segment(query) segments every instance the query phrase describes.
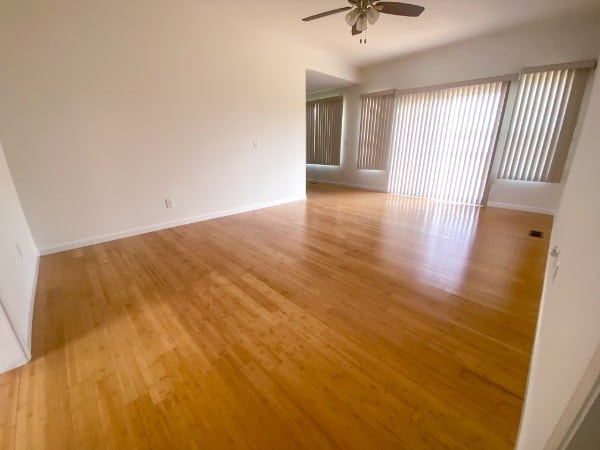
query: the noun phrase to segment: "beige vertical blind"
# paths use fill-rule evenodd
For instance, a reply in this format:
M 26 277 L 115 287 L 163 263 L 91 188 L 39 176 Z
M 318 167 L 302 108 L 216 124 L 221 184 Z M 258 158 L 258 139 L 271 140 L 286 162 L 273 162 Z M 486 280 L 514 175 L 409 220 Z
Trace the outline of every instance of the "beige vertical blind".
M 306 102 L 306 130 L 307 134 L 306 139 L 306 164 L 332 165 L 340 165 L 340 159 L 341 140 L 343 105 L 343 96 L 338 96 Z
M 522 74 L 519 80 L 517 94 L 497 178 L 516 180 L 559 183 L 562 177 L 585 88 L 589 68 L 562 68 L 557 70 L 546 70 Z
M 362 95 L 361 105 L 361 116 L 358 155 L 358 169 L 369 170 L 385 170 L 387 163 L 387 157 L 392 128 L 395 99 L 395 91 L 388 91 L 384 93 Z
M 388 190 L 394 193 L 467 204 L 482 204 L 509 84 L 505 81 L 491 81 L 457 87 L 410 93 L 399 95 L 393 136 Z

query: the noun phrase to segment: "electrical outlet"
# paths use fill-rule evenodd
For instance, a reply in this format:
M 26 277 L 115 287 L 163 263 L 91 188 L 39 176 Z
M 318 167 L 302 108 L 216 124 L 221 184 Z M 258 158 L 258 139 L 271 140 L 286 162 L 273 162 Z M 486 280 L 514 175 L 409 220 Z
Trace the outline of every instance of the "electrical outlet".
M 175 204 L 174 199 L 172 196 L 170 197 L 165 198 L 165 206 L 167 209 L 171 209 L 175 207 Z
M 253 139 L 252 142 L 252 148 L 253 150 L 257 150 L 259 146 L 257 139 Z

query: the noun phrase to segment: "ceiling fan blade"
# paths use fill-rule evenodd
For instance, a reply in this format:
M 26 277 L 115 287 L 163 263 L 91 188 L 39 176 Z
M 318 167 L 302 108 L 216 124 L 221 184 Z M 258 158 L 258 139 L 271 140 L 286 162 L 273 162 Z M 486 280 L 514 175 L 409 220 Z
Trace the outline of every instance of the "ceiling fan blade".
M 390 14 L 395 15 L 413 17 L 417 17 L 423 12 L 425 8 L 421 6 L 411 4 L 395 2 L 381 1 L 374 5 L 377 10 L 382 13 Z
M 351 30 L 352 34 L 352 36 L 356 35 L 361 34 L 361 30 L 360 32 L 357 28 L 357 24 L 353 25 Z
M 343 7 L 313 15 L 302 19 L 304 22 L 310 21 L 324 17 L 342 12 L 347 11 L 353 8 L 352 6 L 347 6 L 349 7 Z

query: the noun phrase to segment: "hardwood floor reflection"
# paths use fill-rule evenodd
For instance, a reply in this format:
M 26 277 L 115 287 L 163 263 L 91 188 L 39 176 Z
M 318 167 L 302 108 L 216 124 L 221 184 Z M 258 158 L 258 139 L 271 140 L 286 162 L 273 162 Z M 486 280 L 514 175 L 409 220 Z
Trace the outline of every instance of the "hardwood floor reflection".
M 34 319 L 33 360 L 29 365 L 0 376 L 0 448 L 97 448 L 306 449 L 337 448 L 349 449 L 512 448 L 516 436 L 534 332 L 552 217 L 498 209 L 468 207 L 309 184 L 308 200 L 42 257 Z M 533 239 L 526 234 L 531 227 L 545 232 L 545 239 Z

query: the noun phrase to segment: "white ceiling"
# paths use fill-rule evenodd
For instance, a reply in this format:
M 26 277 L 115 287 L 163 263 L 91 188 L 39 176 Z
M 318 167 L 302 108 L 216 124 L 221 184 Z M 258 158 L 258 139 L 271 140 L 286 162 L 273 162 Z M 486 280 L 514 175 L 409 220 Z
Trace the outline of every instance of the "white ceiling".
M 355 84 L 351 81 L 326 74 L 312 70 L 306 70 L 306 92 L 311 93 L 350 86 L 350 85 Z
M 426 8 L 420 18 L 407 18 L 381 14 L 380 21 L 368 30 L 368 45 L 359 45 L 359 36 L 351 37 L 350 30 L 344 20 L 344 12 L 310 22 L 302 22 L 301 18 L 320 12 L 349 5 L 346 0 L 228 0 L 219 6 L 224 13 L 241 15 L 246 19 L 275 32 L 279 32 L 294 38 L 303 40 L 306 44 L 335 54 L 347 63 L 363 66 L 387 59 L 482 34 L 561 15 L 600 10 L 600 0 L 413 0 Z

